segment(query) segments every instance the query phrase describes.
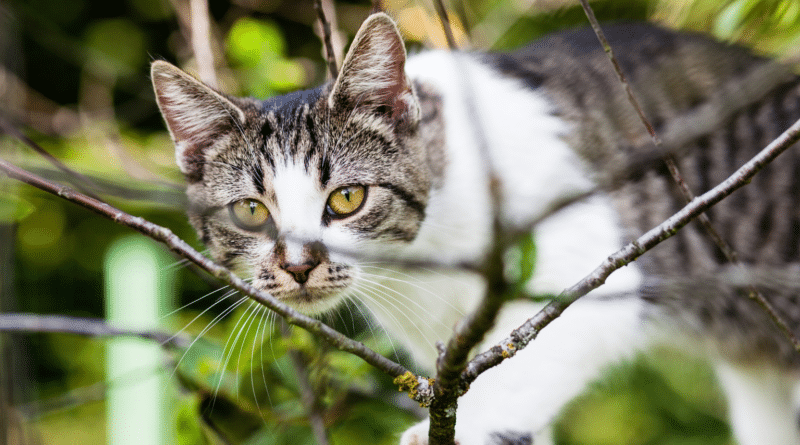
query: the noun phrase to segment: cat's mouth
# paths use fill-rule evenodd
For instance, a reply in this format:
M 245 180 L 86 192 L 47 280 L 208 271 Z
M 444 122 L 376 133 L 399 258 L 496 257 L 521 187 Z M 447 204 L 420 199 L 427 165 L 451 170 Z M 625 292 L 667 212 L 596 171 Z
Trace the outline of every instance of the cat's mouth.
M 256 270 L 252 285 L 269 293 L 282 302 L 301 312 L 311 315 L 329 311 L 341 301 L 343 293 L 350 288 L 354 278 L 351 268 L 345 264 L 337 263 L 327 263 L 320 264 L 310 270 L 304 270 L 305 275 L 299 277 L 300 271 L 296 270 L 287 270 L 278 266 L 277 262 L 272 262 L 265 265 L 264 269 Z
M 301 285 L 295 289 L 272 290 L 271 294 L 279 300 L 304 313 L 311 315 L 325 312 L 337 305 L 340 299 L 343 288 L 339 287 L 325 287 L 323 288 Z

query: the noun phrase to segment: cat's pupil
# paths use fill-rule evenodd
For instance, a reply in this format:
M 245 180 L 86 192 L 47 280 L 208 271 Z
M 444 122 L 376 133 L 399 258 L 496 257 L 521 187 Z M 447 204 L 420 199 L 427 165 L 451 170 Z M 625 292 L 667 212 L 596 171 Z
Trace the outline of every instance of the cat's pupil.
M 256 209 L 257 209 L 257 205 L 255 202 L 251 201 L 249 204 L 249 207 L 251 215 L 255 215 Z

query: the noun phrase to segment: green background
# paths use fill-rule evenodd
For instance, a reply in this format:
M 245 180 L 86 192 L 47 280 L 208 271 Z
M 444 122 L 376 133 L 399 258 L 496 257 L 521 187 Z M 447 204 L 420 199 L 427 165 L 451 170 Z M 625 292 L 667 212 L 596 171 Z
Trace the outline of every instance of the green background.
M 188 0 L 12 0 L 0 4 L 0 112 L 57 157 L 115 193 L 105 196 L 113 205 L 166 226 L 200 249 L 183 213 L 182 179 L 174 164 L 173 150 L 152 96 L 147 67 L 152 59 L 165 59 L 192 70 L 195 66 L 187 29 Z M 205 332 L 184 356 L 185 348 L 164 348 L 164 365 L 130 377 L 143 379 L 151 373 L 163 373 L 170 409 L 163 422 L 172 430 L 170 443 L 314 443 L 300 396 L 296 370 L 301 368 L 315 390 L 333 444 L 392 444 L 421 412 L 387 378 L 351 355 L 331 351 L 298 328 L 282 335 L 280 322 L 252 323 L 264 315 L 246 303 Z M 104 317 L 103 259 L 111 242 L 132 232 L 76 206 L 0 177 L 0 311 L 91 317 Z M 556 426 L 559 444 L 731 444 L 723 400 L 706 365 L 671 351 L 657 351 L 617 368 L 568 407 Z M 62 334 L 29 334 L 2 335 L 1 383 L 6 389 L 0 406 L 7 414 L 7 434 L 19 443 L 66 444 L 104 444 L 106 394 L 125 379 L 105 381 L 105 340 Z M 315 13 L 311 1 L 210 0 L 211 38 L 221 90 L 263 98 L 317 84 L 326 78 L 320 42 L 314 31 Z M 793 60 L 800 46 L 800 5 L 797 1 L 616 0 L 593 2 L 598 17 L 603 21 L 646 20 L 674 28 L 698 31 L 750 47 L 762 54 Z M 447 3 L 460 45 L 476 49 L 511 49 L 552 30 L 586 24 L 582 10 L 571 1 L 480 0 Z M 162 319 L 164 330 L 196 336 L 235 301 L 234 296 L 214 306 L 220 285 L 168 256 L 166 268 L 175 271 L 176 312 Z M 412 49 L 445 46 L 437 18 L 427 1 L 387 2 L 384 6 L 396 18 Z M 403 356 L 352 307 L 331 316 L 330 323 L 388 356 Z M 57 181 L 65 178 L 14 138 L 0 136 L 2 157 Z M 335 2 L 339 31 L 349 40 L 372 8 L 370 2 Z M 225 352 L 234 358 L 225 363 Z

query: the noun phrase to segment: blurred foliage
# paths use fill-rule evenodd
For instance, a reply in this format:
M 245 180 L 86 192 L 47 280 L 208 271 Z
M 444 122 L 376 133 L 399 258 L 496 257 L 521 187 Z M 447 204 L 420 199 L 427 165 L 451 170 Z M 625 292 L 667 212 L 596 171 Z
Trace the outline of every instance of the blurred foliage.
M 200 249 L 181 209 L 180 175 L 174 165 L 172 148 L 153 99 L 148 74 L 148 61 L 163 58 L 195 72 L 198 67 L 190 43 L 188 0 L 10 0 L 0 5 L 0 112 L 24 126 L 31 137 L 69 165 L 113 189 L 112 204 L 166 226 Z M 227 296 L 187 268 L 179 268 L 180 309 L 163 320 L 166 328 L 202 336 L 188 349 L 168 350 L 171 387 L 164 390 L 172 400 L 174 443 L 314 444 L 297 380 L 297 357 L 317 394 L 332 441 L 337 444 L 391 444 L 415 418 L 416 411 L 385 377 L 351 355 L 331 351 L 300 329 L 283 334 L 276 321 L 248 302 L 234 309 L 238 297 Z M 103 317 L 101 261 L 109 243 L 130 231 L 53 197 L 3 179 L 0 183 L 0 224 L 14 229 L 14 239 L 0 239 L 3 248 L 14 248 L 13 263 L 0 265 L 0 283 L 5 283 L 0 310 Z M 567 408 L 557 426 L 558 444 L 730 444 L 723 404 L 707 366 L 671 352 L 660 351 L 631 365 L 620 366 Z M 222 91 L 264 98 L 321 82 L 325 76 L 320 43 L 314 31 L 315 14 L 310 0 L 210 0 L 212 50 Z M 16 393 L 14 403 L 32 443 L 104 443 L 105 437 L 103 393 L 106 386 L 125 382 L 104 382 L 103 341 L 68 335 L 14 336 Z M 609 0 L 592 3 L 601 21 L 648 20 L 669 27 L 697 31 L 754 48 L 759 53 L 793 59 L 800 50 L 800 3 L 792 0 Z M 515 47 L 551 31 L 585 24 L 586 20 L 575 0 L 472 0 L 447 2 L 458 43 L 465 48 L 501 50 Z M 438 21 L 428 3 L 411 0 L 391 0 L 384 6 L 397 20 L 412 49 L 447 46 Z M 358 315 L 359 307 L 348 307 L 330 317 L 335 327 L 389 356 L 405 356 Z M 350 39 L 372 6 L 368 1 L 350 0 L 335 3 L 341 35 Z M 2 156 L 58 179 L 52 168 L 16 141 L 0 136 Z M 532 238 L 510 255 L 517 265 L 508 272 L 524 280 L 531 275 L 535 252 Z

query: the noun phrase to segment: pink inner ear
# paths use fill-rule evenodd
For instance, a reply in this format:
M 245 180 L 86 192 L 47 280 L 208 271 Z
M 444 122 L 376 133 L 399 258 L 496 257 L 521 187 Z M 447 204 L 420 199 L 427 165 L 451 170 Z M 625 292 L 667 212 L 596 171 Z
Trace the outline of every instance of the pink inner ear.
M 331 97 L 331 106 L 358 107 L 364 106 L 371 107 L 380 114 L 387 116 L 397 124 L 403 124 L 413 120 L 417 113 L 413 112 L 416 103 L 412 89 L 405 75 L 405 66 L 406 56 L 404 44 L 395 26 L 387 16 L 381 16 L 367 21 L 359 32 L 347 56 Z

